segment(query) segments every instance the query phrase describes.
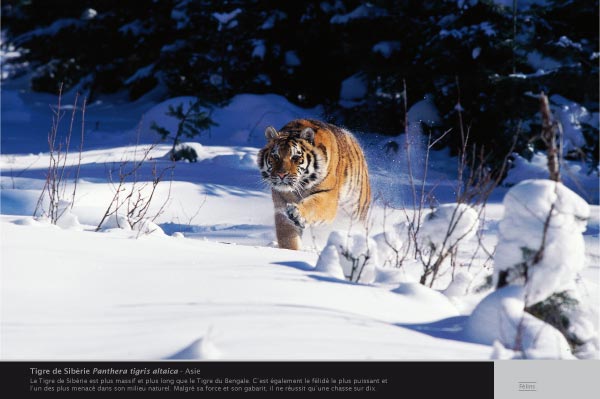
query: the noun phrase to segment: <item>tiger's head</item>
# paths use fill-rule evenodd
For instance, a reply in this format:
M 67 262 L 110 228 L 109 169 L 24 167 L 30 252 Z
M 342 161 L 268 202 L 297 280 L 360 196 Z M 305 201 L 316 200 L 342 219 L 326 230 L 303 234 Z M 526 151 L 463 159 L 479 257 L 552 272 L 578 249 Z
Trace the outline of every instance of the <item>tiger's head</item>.
M 284 192 L 293 192 L 300 193 L 304 190 L 307 190 L 319 183 L 323 178 L 325 167 L 322 150 L 314 145 L 315 132 L 310 128 L 305 128 L 300 131 L 289 131 L 279 132 L 274 128 L 270 126 L 264 131 L 267 142 L 266 146 L 259 152 L 257 161 L 263 180 L 269 184 L 272 189 Z

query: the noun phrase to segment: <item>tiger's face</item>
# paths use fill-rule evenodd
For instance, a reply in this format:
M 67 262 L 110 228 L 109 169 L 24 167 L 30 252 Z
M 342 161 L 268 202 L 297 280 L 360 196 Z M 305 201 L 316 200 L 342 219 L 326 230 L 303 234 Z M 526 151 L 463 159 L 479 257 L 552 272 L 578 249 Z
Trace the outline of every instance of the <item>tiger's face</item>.
M 312 187 L 322 180 L 319 170 L 322 163 L 319 151 L 312 143 L 315 135 L 311 128 L 298 134 L 288 133 L 279 133 L 270 126 L 265 133 L 269 143 L 258 153 L 258 164 L 263 180 L 269 184 L 272 189 L 284 192 L 294 192 L 299 193 Z

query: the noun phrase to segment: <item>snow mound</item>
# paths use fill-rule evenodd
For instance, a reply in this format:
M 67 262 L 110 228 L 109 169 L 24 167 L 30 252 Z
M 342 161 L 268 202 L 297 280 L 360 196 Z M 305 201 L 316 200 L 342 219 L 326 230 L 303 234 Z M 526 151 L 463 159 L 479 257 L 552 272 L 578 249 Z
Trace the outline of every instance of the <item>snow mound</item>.
M 136 233 L 136 237 L 143 235 L 155 235 L 164 236 L 165 234 L 161 227 L 149 219 L 144 219 L 136 223 L 132 226 L 129 219 L 124 214 L 113 214 L 106 219 L 102 225 L 101 231 L 108 232 L 114 230 L 121 230 Z
M 598 124 L 598 115 L 591 114 L 586 108 L 575 102 L 567 99 L 559 95 L 555 94 L 550 97 L 550 100 L 553 105 L 553 111 L 557 114 L 563 129 L 563 142 L 562 144 L 563 156 L 572 151 L 579 151 L 587 144 L 582 130 L 582 123 L 594 124 Z
M 590 202 L 596 204 L 600 203 L 600 191 L 598 187 L 598 172 L 593 172 L 588 174 L 588 168 L 584 162 L 578 161 L 563 160 L 561 164 L 561 173 L 564 184 L 576 193 Z M 547 164 L 547 156 L 543 153 L 534 153 L 530 161 L 517 154 L 513 154 L 513 161 L 512 168 L 508 170 L 507 176 L 503 183 L 504 185 L 511 186 L 528 179 L 549 179 L 549 174 Z
M 570 347 L 564 336 L 556 329 L 550 325 L 525 312 L 525 290 L 518 286 L 507 286 L 488 295 L 475 309 L 466 323 L 465 332 L 468 338 L 474 342 L 489 345 L 495 345 L 496 340 L 505 347 L 523 353 L 525 358 L 542 359 L 574 359 Z
M 175 161 L 184 160 L 191 162 L 195 162 L 201 159 L 206 158 L 210 156 L 200 143 L 190 142 L 183 143 L 179 143 L 171 150 L 165 155 L 165 158 L 170 159 L 174 159 Z
M 62 210 L 61 215 L 57 221 L 56 225 L 64 229 L 83 229 L 80 223 L 77 215 L 70 211 L 70 204 L 69 202 L 66 209 Z
M 217 125 L 202 133 L 196 139 L 204 145 L 245 145 L 261 147 L 265 144 L 263 133 L 267 126 L 281 127 L 291 120 L 299 118 L 318 118 L 322 111 L 321 106 L 310 109 L 301 108 L 289 102 L 285 97 L 273 94 L 258 95 L 254 94 L 238 94 L 232 98 L 225 107 L 212 109 L 211 118 Z M 143 114 L 137 128 L 130 131 L 130 142 L 134 143 L 137 139 L 145 143 L 155 143 L 160 138 L 156 131 L 150 128 L 153 122 L 173 133 L 177 131 L 179 119 L 166 115 L 171 105 L 175 107 L 182 104 L 184 114 L 197 99 L 190 96 L 183 96 L 166 100 L 153 106 Z
M 252 57 L 254 58 L 258 58 L 262 60 L 264 60 L 265 55 L 267 50 L 265 43 L 265 41 L 260 39 L 255 39 L 254 41 L 253 39 L 253 43 L 254 49 L 253 47 Z
M 350 281 L 371 284 L 375 279 L 375 266 L 378 262 L 377 257 L 376 244 L 374 240 L 363 234 L 337 231 L 333 231 L 329 236 L 326 248 L 333 247 L 337 252 L 339 264 L 345 277 Z M 329 269 L 335 268 L 335 257 L 331 253 L 331 249 L 322 252 L 319 261 Z
M 420 303 L 443 310 L 443 312 L 455 316 L 459 315 L 458 311 L 448 299 L 448 298 L 441 293 L 435 290 L 418 283 L 401 283 L 393 292 L 397 294 L 406 296 L 417 299 Z
M 571 288 L 578 272 L 584 267 L 585 257 L 584 240 L 582 234 L 585 230 L 590 211 L 589 206 L 583 199 L 560 183 L 547 180 L 527 180 L 510 189 L 504 199 L 505 214 L 499 225 L 499 240 L 495 255 L 494 286 L 500 282 L 512 284 L 526 284 L 527 290 L 526 304 L 529 306 L 545 299 L 551 295 Z M 543 252 L 538 254 L 543 244 Z
M 211 336 L 212 328 L 209 329 L 204 337 L 195 340 L 183 349 L 167 358 L 169 360 L 216 360 L 221 358 L 222 356 L 221 352 L 215 344 Z
M 424 244 L 434 248 L 435 252 L 443 251 L 458 244 L 461 241 L 470 239 L 475 235 L 479 220 L 477 212 L 471 207 L 465 204 L 444 204 L 437 208 L 425 218 L 422 225 L 420 237 Z
M 410 107 L 408 111 L 408 119 L 410 123 L 423 122 L 430 126 L 441 123 L 441 118 L 438 110 L 433 100 L 433 96 L 430 94 L 425 95 L 423 100 L 417 102 Z
M 473 280 L 473 276 L 467 271 L 458 271 L 449 285 L 443 292 L 443 294 L 449 297 L 460 297 L 466 295 L 471 284 Z
M 345 279 L 344 272 L 341 267 L 340 260 L 337 249 L 334 245 L 328 245 L 321 253 L 316 264 L 315 271 L 324 273 L 332 277 L 337 278 L 343 280 Z
M 402 223 L 393 226 L 385 231 L 375 235 L 373 239 L 376 245 L 378 255 L 379 265 L 381 267 L 392 267 L 399 266 L 400 259 L 404 257 L 406 251 L 405 246 L 404 239 L 407 238 L 406 231 L 406 225 Z
M 236 9 L 228 13 L 227 12 L 221 13 L 216 12 L 211 15 L 219 22 L 218 30 L 220 31 L 224 28 L 228 29 L 236 27 L 238 23 L 236 19 L 237 16 L 243 12 L 240 8 L 236 8 Z
M 368 83 L 364 75 L 359 73 L 351 76 L 343 81 L 342 80 L 339 97 L 340 101 L 339 102 L 341 106 L 348 108 L 358 105 L 368 92 Z
M 285 64 L 290 67 L 296 67 L 301 65 L 301 62 L 299 57 L 296 51 L 294 51 L 290 50 L 285 53 Z
M 381 54 L 385 58 L 390 58 L 394 52 L 400 51 L 401 45 L 399 41 L 382 41 L 375 44 L 372 48 L 372 52 Z
M 335 15 L 331 18 L 330 23 L 335 24 L 344 24 L 357 19 L 370 19 L 388 16 L 388 12 L 384 9 L 373 5 L 369 3 L 359 6 L 355 9 L 349 13 L 345 14 L 341 14 Z
M 239 94 L 232 98 L 228 105 L 222 108 L 215 109 L 212 115 L 212 119 L 218 122 L 218 126 L 211 128 L 210 136 L 201 138 L 203 144 L 238 145 L 248 145 L 258 147 L 263 147 L 265 143 L 264 134 L 266 127 L 273 126 L 280 128 L 290 121 L 299 118 L 318 118 L 322 111 L 320 106 L 310 109 L 301 108 L 290 103 L 285 97 L 273 94 L 260 95 L 248 94 Z
M 397 287 L 398 285 L 407 281 L 405 274 L 403 270 L 397 267 L 376 267 L 376 274 L 374 283 L 380 286 L 392 286 Z

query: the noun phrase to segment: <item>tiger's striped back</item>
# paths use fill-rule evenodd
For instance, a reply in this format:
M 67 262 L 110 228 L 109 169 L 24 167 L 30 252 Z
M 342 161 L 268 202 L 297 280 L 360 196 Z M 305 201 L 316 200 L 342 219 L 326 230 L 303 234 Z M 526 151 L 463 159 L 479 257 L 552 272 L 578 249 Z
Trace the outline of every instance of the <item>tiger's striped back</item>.
M 354 136 L 346 130 L 331 124 L 315 120 L 305 120 L 301 119 L 290 122 L 281 129 L 282 132 L 291 131 L 297 131 L 310 126 L 315 132 L 315 145 L 321 149 L 329 160 L 328 173 L 334 177 L 326 182 L 338 186 L 340 190 L 339 195 L 339 205 L 352 217 L 356 219 L 365 220 L 369 209 L 371 198 L 371 190 L 369 182 L 368 168 L 364 154 L 360 146 Z

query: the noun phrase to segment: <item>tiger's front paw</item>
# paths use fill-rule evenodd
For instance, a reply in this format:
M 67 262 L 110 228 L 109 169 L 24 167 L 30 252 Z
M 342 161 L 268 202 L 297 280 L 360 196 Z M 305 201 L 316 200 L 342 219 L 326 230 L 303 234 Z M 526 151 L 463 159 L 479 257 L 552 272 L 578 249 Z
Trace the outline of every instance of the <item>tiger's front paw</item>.
M 289 219 L 289 220 L 293 222 L 295 226 L 299 227 L 300 229 L 304 229 L 305 227 L 306 220 L 302 217 L 298 208 L 296 204 L 287 204 L 286 210 L 286 214 Z

